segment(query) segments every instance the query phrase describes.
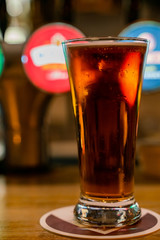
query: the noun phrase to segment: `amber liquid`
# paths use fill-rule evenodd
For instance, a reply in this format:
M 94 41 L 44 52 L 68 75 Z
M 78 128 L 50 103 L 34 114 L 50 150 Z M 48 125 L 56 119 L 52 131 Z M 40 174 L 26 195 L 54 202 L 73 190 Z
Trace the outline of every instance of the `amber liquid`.
M 134 178 L 134 166 L 135 144 L 136 138 L 139 106 L 141 87 L 142 83 L 141 79 L 143 61 L 146 48 L 144 45 L 129 45 L 125 46 L 121 44 L 104 46 L 105 45 L 94 46 L 84 45 L 86 46 L 75 45 L 68 47 L 68 64 L 70 71 L 70 79 L 73 103 L 74 110 L 77 128 L 78 144 L 80 165 L 81 185 L 81 191 L 83 196 L 91 198 L 108 199 L 123 199 L 127 198 L 133 194 Z

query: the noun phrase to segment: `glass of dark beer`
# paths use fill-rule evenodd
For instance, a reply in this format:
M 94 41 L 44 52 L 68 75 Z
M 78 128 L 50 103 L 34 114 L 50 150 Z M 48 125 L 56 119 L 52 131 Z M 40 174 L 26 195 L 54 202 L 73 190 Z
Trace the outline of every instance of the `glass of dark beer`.
M 141 213 L 140 208 L 133 195 L 134 189 L 134 174 L 135 152 L 136 139 L 143 73 L 148 43 L 146 39 L 135 38 L 105 37 L 103 38 L 86 38 L 70 40 L 63 43 L 63 46 L 70 82 L 73 106 L 76 123 L 79 158 L 80 179 L 81 187 L 81 195 L 79 200 L 75 207 L 74 212 L 77 219 L 83 224 L 95 227 L 100 226 L 113 227 L 133 224 L 140 219 Z

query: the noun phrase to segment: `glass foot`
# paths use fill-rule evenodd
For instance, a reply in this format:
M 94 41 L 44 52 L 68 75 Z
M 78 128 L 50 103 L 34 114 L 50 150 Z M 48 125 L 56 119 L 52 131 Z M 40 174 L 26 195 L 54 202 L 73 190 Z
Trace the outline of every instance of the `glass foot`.
M 136 222 L 140 219 L 141 215 L 141 211 L 137 202 L 136 203 L 134 197 L 123 201 L 113 202 L 101 202 L 88 199 L 81 197 L 74 210 L 74 213 L 78 221 L 83 224 L 92 227 L 99 227 L 103 226 L 110 227 L 119 227 L 125 225 L 130 225 Z

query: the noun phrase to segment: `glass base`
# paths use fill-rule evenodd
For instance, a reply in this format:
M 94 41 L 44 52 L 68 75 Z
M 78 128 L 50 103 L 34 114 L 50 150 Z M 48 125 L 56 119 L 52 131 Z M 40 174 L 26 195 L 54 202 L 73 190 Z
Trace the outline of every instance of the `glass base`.
M 79 201 L 75 207 L 74 212 L 75 216 L 80 223 L 91 227 L 99 227 L 103 226 L 108 227 L 118 227 L 126 225 L 130 225 L 133 224 L 139 220 L 141 216 L 141 211 L 138 204 L 133 197 L 129 199 L 121 201 L 115 202 L 104 202 L 96 201 L 88 199 L 81 197 Z

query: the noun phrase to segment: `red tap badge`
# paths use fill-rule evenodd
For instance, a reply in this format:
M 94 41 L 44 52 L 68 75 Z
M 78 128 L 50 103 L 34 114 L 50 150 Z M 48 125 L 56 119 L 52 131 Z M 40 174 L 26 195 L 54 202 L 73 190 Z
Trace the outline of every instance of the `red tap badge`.
M 47 92 L 52 93 L 60 93 L 69 91 L 70 89 L 69 81 L 61 42 L 70 39 L 84 37 L 83 33 L 74 27 L 70 25 L 61 23 L 52 24 L 46 25 L 42 27 L 35 31 L 28 41 L 26 45 L 21 59 L 26 73 L 30 81 L 37 87 Z

